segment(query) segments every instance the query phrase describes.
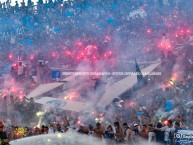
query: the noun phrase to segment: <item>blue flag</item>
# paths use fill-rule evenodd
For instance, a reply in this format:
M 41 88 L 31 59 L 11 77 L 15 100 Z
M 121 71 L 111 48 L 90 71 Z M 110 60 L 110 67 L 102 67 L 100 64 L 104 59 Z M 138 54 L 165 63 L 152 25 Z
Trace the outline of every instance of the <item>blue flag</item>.
M 65 13 L 66 18 L 67 17 L 70 17 L 74 15 L 73 12 L 72 12 L 69 10 L 68 9 Z
M 27 27 L 32 30 L 36 27 L 32 25 L 31 25 Z
M 57 70 L 53 70 L 51 74 L 52 74 L 52 79 L 62 78 L 61 77 L 61 71 Z
M 23 39 L 19 39 L 19 43 L 22 44 L 24 43 Z
M 142 116 L 142 111 L 138 111 L 138 115 L 139 117 Z
M 165 111 L 171 111 L 172 109 L 172 102 L 173 101 L 170 100 L 166 101 L 166 104 Z
M 113 4 L 111 7 L 111 9 L 115 9 L 119 7 L 118 6 L 117 4 Z
M 62 30 L 58 27 L 54 27 L 54 31 L 58 33 L 62 32 L 60 31 Z
M 29 46 L 34 45 L 34 40 L 28 39 L 27 42 L 28 47 Z
M 116 22 L 114 18 L 107 18 L 107 22 L 108 24 L 115 25 Z

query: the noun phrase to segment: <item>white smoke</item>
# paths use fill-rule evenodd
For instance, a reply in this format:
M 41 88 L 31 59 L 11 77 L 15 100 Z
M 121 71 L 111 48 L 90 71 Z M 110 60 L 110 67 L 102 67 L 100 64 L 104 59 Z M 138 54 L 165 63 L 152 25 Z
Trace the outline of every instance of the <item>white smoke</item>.
M 64 134 L 59 134 L 61 133 L 54 134 L 42 135 L 26 138 L 21 139 L 13 141 L 10 142 L 10 145 L 100 145 L 108 145 L 108 143 L 103 139 L 104 140 L 100 140 L 96 138 L 89 136 L 83 135 L 70 131 Z M 140 145 L 147 144 L 147 142 L 140 141 L 135 145 Z M 151 145 L 157 145 L 159 144 L 154 143 L 151 143 Z

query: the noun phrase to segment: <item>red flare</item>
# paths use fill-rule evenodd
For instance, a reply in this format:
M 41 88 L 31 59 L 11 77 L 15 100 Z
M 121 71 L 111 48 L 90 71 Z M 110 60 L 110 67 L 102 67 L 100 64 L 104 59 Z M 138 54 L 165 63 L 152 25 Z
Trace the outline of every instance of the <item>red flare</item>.
M 92 46 L 94 47 L 92 48 L 97 49 L 97 46 L 95 45 Z
M 108 42 L 109 40 L 110 42 L 111 38 L 110 36 L 106 36 L 105 38 Z
M 82 46 L 82 42 L 78 42 L 77 44 L 78 46 Z
M 147 29 L 147 33 L 149 34 L 153 31 L 151 29 Z
M 58 55 L 57 54 L 56 52 L 52 52 L 51 56 L 54 58 Z
M 187 33 L 190 33 L 190 30 L 187 30 Z
M 32 55 L 30 56 L 30 60 L 34 60 L 35 57 Z
M 13 54 L 9 54 L 8 57 L 11 61 L 14 57 Z
M 67 50 L 66 49 L 65 54 L 66 56 L 70 56 L 71 55 L 71 51 Z

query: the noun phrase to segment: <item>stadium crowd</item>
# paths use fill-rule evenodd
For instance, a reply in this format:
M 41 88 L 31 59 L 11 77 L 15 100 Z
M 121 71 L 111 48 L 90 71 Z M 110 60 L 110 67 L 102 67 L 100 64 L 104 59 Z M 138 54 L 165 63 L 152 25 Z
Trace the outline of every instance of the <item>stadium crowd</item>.
M 193 109 L 191 103 L 193 95 L 192 85 L 193 83 L 192 64 L 191 47 L 189 44 L 185 49 L 181 50 L 176 55 L 172 49 L 173 55 L 169 50 L 178 44 L 190 39 L 193 20 L 192 10 L 193 1 L 181 0 L 161 1 L 145 0 L 130 1 L 112 0 L 104 1 L 100 0 L 66 1 L 68 2 L 48 0 L 50 1 L 45 3 L 40 0 L 36 6 L 29 0 L 27 7 L 23 2 L 20 8 L 17 2 L 15 6 L 11 6 L 9 1 L 0 5 L 0 17 L 1 21 L 0 30 L 0 63 L 3 65 L 7 63 L 12 63 L 11 73 L 12 77 L 21 84 L 28 88 L 27 94 L 38 84 L 49 82 L 50 72 L 49 67 L 60 67 L 64 65 L 70 65 L 67 67 L 74 67 L 81 61 L 88 59 L 92 61 L 106 57 L 110 60 L 123 54 L 121 52 L 125 53 L 124 57 L 131 59 L 137 58 L 139 60 L 154 60 L 160 56 L 160 48 L 162 51 L 162 67 L 157 69 L 163 73 L 159 78 L 150 78 L 148 85 L 141 90 L 126 95 L 125 107 L 121 108 L 117 106 L 116 110 L 113 114 L 107 110 L 104 117 L 107 122 L 100 121 L 95 124 L 94 119 L 87 122 L 83 122 L 76 117 L 64 117 L 59 113 L 54 118 L 52 112 L 44 115 L 42 126 L 32 127 L 30 123 L 38 120 L 36 113 L 42 110 L 31 100 L 20 99 L 12 96 L 1 98 L 1 102 L 4 109 L 1 115 L 6 125 L 0 122 L 0 130 L 1 144 L 5 145 L 9 141 L 24 137 L 58 132 L 64 133 L 70 130 L 75 130 L 80 133 L 97 137 L 101 139 L 105 138 L 108 144 L 121 143 L 135 144 L 141 139 L 149 142 L 158 142 L 165 145 L 175 144 L 180 145 L 174 137 L 178 130 L 193 130 Z M 137 9 L 143 10 L 148 14 L 145 18 L 138 16 L 131 18 L 129 16 L 132 11 Z M 162 44 L 160 38 L 169 38 L 172 43 L 168 45 Z M 11 123 L 5 121 L 7 117 L 12 118 Z M 168 78 L 168 72 L 171 73 L 172 78 Z M 91 48 L 95 50 L 91 52 L 87 50 Z M 163 82 L 163 87 L 157 82 Z M 106 54 L 112 51 L 113 55 Z M 177 68 L 172 69 L 175 63 Z M 25 124 L 23 127 L 17 124 Z M 129 104 L 127 107 L 127 100 L 129 100 Z M 138 94 L 145 94 L 139 97 Z M 7 99 L 12 101 L 7 103 Z M 165 105 L 170 101 L 170 105 Z M 161 110 L 160 115 L 157 111 Z M 15 113 L 9 110 L 15 110 Z
M 107 57 L 112 57 L 105 54 L 109 50 L 113 50 L 113 55 L 121 55 L 117 51 L 127 49 L 129 45 L 130 48 L 141 50 L 139 57 L 149 59 L 155 58 L 160 52 L 156 51 L 158 38 L 162 37 L 162 33 L 166 33 L 170 39 L 175 39 L 175 35 L 172 34 L 179 29 L 190 29 L 192 23 L 191 8 L 192 1 L 179 0 L 178 2 L 172 1 L 165 4 L 160 1 L 145 1 L 141 0 L 135 1 L 121 1 L 117 0 L 103 1 L 99 0 L 95 1 L 66 1 L 64 2 L 59 0 L 54 2 L 51 0 L 48 2 L 44 3 L 40 0 L 36 6 L 29 0 L 27 7 L 24 2 L 19 8 L 17 2 L 15 6 L 10 6 L 10 0 L 0 6 L 1 20 L 2 22 L 0 32 L 1 54 L 1 63 L 24 61 L 31 61 L 32 68 L 36 68 L 36 64 L 32 64 L 34 60 L 49 60 L 49 65 L 56 67 L 64 65 L 76 66 L 78 62 L 87 57 L 92 60 L 104 58 L 104 54 Z M 138 15 L 132 19 L 130 16 L 131 11 L 139 9 L 143 9 L 147 15 L 145 18 Z M 88 49 L 93 48 L 98 50 L 91 53 L 90 49 L 85 56 L 80 55 L 80 53 L 85 53 L 85 48 Z M 148 49 L 143 47 L 151 47 L 151 44 L 156 44 Z M 151 57 L 147 57 L 147 50 Z M 130 50 L 130 55 L 134 52 Z M 134 53 L 139 53 L 137 50 Z
M 6 145 L 6 142 L 9 141 L 25 137 L 29 137 L 37 135 L 46 134 L 60 133 L 64 133 L 68 131 L 73 131 L 78 133 L 87 135 L 99 138 L 100 139 L 105 139 L 108 145 L 120 144 L 124 143 L 129 144 L 137 144 L 141 142 L 139 141 L 144 141 L 148 144 L 157 142 L 161 145 L 181 145 L 178 141 L 179 138 L 176 138 L 175 135 L 179 130 L 187 130 L 187 128 L 184 123 L 180 118 L 176 118 L 176 120 L 172 121 L 171 120 L 167 120 L 163 123 L 159 123 L 155 125 L 151 124 L 138 124 L 141 123 L 136 121 L 136 122 L 131 124 L 127 123 L 115 122 L 113 124 L 109 124 L 95 123 L 97 124 L 93 126 L 91 125 L 86 125 L 82 123 L 78 124 L 75 125 L 77 126 L 72 125 L 66 116 L 65 116 L 63 120 L 63 123 L 56 123 L 45 125 L 40 126 L 42 127 L 33 127 L 35 128 L 27 127 L 17 127 L 19 126 L 4 127 L 3 123 L 1 121 L 0 125 L 0 129 L 1 139 L 3 145 Z M 193 130 L 193 123 L 190 124 L 189 130 Z M 191 140 L 190 142 L 188 145 L 191 145 Z M 146 122 L 148 122 L 147 119 Z
M 178 71 L 178 75 L 173 78 L 169 78 L 163 79 L 163 76 L 157 76 L 149 81 L 147 86 L 138 91 L 134 91 L 130 94 L 129 99 L 125 99 L 123 107 L 117 106 L 114 104 L 116 108 L 113 113 L 107 107 L 104 112 L 96 111 L 96 113 L 91 112 L 91 119 L 87 116 L 83 116 L 82 112 L 78 113 L 75 113 L 67 111 L 53 111 L 42 114 L 43 117 L 37 118 L 37 111 L 41 111 L 41 107 L 36 109 L 33 99 L 26 101 L 22 101 L 19 107 L 17 102 L 10 105 L 14 107 L 14 111 L 19 109 L 20 116 L 24 117 L 21 122 L 21 126 L 16 125 L 17 123 L 16 119 L 10 124 L 6 122 L 6 127 L 2 123 L 0 126 L 6 133 L 9 141 L 25 137 L 44 134 L 57 133 L 64 133 L 68 131 L 73 131 L 102 139 L 104 139 L 109 145 L 126 143 L 129 144 L 136 144 L 141 142 L 139 141 L 145 141 L 148 143 L 152 143 L 156 142 L 162 145 L 182 145 L 179 141 L 179 139 L 175 137 L 176 133 L 180 130 L 185 130 L 189 131 L 193 130 L 193 112 L 192 101 L 193 97 L 192 82 L 193 81 L 192 66 L 189 61 L 180 62 L 178 57 L 175 64 L 178 64 L 182 71 Z M 34 127 L 29 124 L 33 122 L 38 122 L 38 118 L 42 123 Z M 169 83 L 163 87 L 157 84 L 157 83 L 161 81 Z M 163 66 L 160 68 L 164 72 L 164 68 L 168 68 Z M 167 103 L 168 100 L 172 102 L 169 106 Z M 187 55 L 181 57 L 185 60 Z M 152 91 L 143 91 L 148 89 Z M 189 145 L 193 142 L 190 141 L 188 145 Z M 79 117 L 82 116 L 83 120 Z M 126 102 L 129 100 L 129 103 Z
M 39 0 L 36 6 L 31 0 L 28 0 L 27 6 L 23 1 L 20 7 L 17 1 L 15 6 L 10 6 L 10 0 L 0 5 L 0 18 L 2 22 L 0 27 L 0 62 L 1 68 L 0 75 L 7 73 L 8 68 L 11 64 L 11 75 L 15 81 L 19 81 L 19 85 L 25 90 L 25 95 L 34 89 L 38 84 L 47 83 L 51 81 L 51 70 L 56 69 L 62 70 L 76 68 L 82 61 L 89 62 L 93 66 L 96 60 L 101 60 L 113 68 L 104 71 L 111 71 L 113 69 L 124 71 L 128 65 L 122 65 L 124 60 L 152 61 L 161 56 L 167 55 L 168 51 L 172 50 L 176 45 L 188 41 L 191 34 L 192 24 L 192 11 L 191 6 L 193 2 L 184 0 L 173 1 L 147 1 L 143 0 L 133 1 L 124 1 L 115 0 L 103 1 L 99 0 L 95 1 L 54 1 L 50 0 L 45 3 Z M 142 9 L 143 15 L 138 13 L 132 17 L 130 13 L 135 12 Z M 162 42 L 162 38 L 171 41 L 164 44 Z

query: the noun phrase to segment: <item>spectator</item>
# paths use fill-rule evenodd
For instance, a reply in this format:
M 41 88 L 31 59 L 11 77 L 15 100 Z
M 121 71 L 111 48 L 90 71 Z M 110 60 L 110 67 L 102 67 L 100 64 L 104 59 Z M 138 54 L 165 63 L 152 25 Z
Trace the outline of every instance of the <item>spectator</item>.
M 50 124 L 50 125 L 49 129 L 48 134 L 52 134 L 56 132 L 55 131 L 53 124 Z
M 143 139 L 147 140 L 148 136 L 147 127 L 145 124 L 142 126 L 142 130 L 139 132 L 139 136 Z
M 107 128 L 107 130 L 105 132 L 105 138 L 110 139 L 108 140 L 113 140 L 114 138 L 114 134 L 113 129 L 111 125 L 110 124 Z
M 1 145 L 8 145 L 9 143 L 8 138 L 6 132 L 3 131 L 4 126 L 2 122 L 0 122 L 0 139 Z
M 35 127 L 33 135 L 40 135 L 41 133 L 40 129 L 37 127 Z
M 175 130 L 173 127 L 172 129 L 173 125 L 171 120 L 167 120 L 169 121 L 166 121 L 166 126 L 163 127 L 159 129 L 158 127 L 156 130 L 162 130 L 160 131 L 164 132 L 164 144 L 167 145 L 171 143 L 173 139 L 172 139 L 169 137 L 173 135 L 170 134 L 173 134 Z
M 85 126 L 87 125 L 81 124 L 80 125 L 80 129 L 79 127 L 78 133 L 87 134 L 89 134 L 89 131 L 87 127 Z M 94 130 L 93 129 L 93 131 L 94 131 Z
M 101 139 L 104 138 L 104 133 L 100 123 L 96 123 L 96 127 L 93 129 L 94 133 L 94 137 L 95 136 Z
M 115 132 L 115 134 L 114 132 L 116 142 L 120 143 L 124 141 L 123 134 L 123 130 L 119 123 L 120 122 L 114 122 Z
M 46 126 L 44 126 L 43 134 L 48 134 L 49 130 L 50 129 Z
M 153 129 L 153 125 L 151 124 L 149 124 L 148 127 L 148 143 L 150 143 L 154 141 L 155 143 L 156 139 L 156 135 Z
M 133 141 L 133 134 L 131 129 L 129 128 L 127 123 L 123 123 L 124 133 L 124 141 L 127 143 L 132 143 Z
M 61 133 L 65 132 L 63 131 L 60 124 L 57 124 L 56 127 L 56 132 Z

